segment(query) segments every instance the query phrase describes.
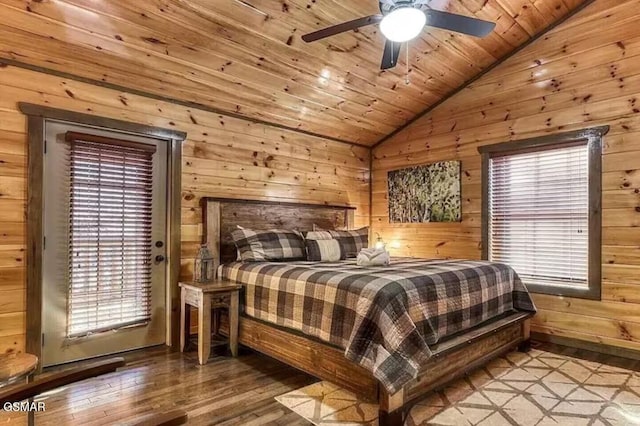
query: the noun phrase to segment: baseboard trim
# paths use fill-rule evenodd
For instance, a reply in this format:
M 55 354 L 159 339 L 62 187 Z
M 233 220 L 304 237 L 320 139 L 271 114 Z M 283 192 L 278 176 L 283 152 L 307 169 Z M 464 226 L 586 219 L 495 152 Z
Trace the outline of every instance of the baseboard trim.
M 595 343 L 568 337 L 551 335 L 538 332 L 531 332 L 531 338 L 536 341 L 544 342 L 595 352 L 607 355 L 636 360 L 640 360 L 640 351 Z

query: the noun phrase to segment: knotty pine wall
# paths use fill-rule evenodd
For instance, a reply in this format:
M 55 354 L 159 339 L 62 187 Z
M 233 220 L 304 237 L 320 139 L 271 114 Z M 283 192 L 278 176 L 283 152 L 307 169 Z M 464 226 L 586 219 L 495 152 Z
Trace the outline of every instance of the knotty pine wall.
M 534 331 L 632 349 L 640 349 L 640 27 L 637 22 L 638 0 L 597 0 L 588 7 L 511 58 L 373 151 L 372 216 L 373 232 L 380 232 L 395 254 L 438 257 L 481 258 L 481 162 L 477 146 L 602 125 L 611 125 L 611 131 L 605 138 L 603 161 L 603 264 L 602 302 L 539 295 L 534 296 L 539 312 L 532 327 Z M 386 178 L 388 170 L 443 160 L 462 160 L 462 223 L 448 224 L 394 225 L 388 224 Z
M 384 38 L 376 26 L 363 27 L 357 32 L 345 33 L 326 42 L 306 44 L 301 38 L 303 34 L 358 17 L 380 13 L 377 1 L 305 0 L 269 1 L 228 1 L 192 0 L 187 1 L 3 0 L 0 4 L 0 57 L 67 72 L 71 69 L 78 75 L 215 107 L 220 109 L 370 146 L 443 96 L 581 4 L 585 0 L 462 0 L 437 2 L 454 12 L 497 21 L 496 30 L 486 38 L 457 37 L 443 31 L 425 31 L 411 45 L 413 85 L 402 84 L 404 54 L 396 69 L 380 72 L 379 66 Z M 303 121 L 298 120 L 300 111 L 306 111 Z
M 201 196 L 210 196 L 350 205 L 356 206 L 356 225 L 368 225 L 369 218 L 369 149 L 330 141 L 176 105 L 9 66 L 0 68 L 0 352 L 24 349 L 25 317 L 25 216 L 27 149 L 26 140 L 26 118 L 17 110 L 17 102 L 27 102 L 139 123 L 182 130 L 189 134 L 183 149 L 182 206 L 182 277 L 190 278 L 192 264 L 201 236 L 201 215 L 198 202 Z

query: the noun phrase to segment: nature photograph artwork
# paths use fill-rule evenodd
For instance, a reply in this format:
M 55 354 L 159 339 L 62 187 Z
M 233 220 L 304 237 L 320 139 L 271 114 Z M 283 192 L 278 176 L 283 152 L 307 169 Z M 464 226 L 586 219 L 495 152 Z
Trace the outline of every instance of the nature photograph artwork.
M 461 220 L 461 202 L 460 161 L 448 161 L 397 170 L 388 172 L 389 220 L 392 223 L 456 222 Z

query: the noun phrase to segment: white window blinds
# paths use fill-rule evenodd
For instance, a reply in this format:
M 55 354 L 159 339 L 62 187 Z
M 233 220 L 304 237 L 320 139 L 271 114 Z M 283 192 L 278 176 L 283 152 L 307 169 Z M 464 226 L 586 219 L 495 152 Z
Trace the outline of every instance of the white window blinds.
M 546 285 L 558 285 L 588 288 L 589 233 L 589 158 L 587 141 L 566 146 L 547 148 L 540 150 L 491 157 L 489 164 L 489 260 L 510 264 L 525 282 Z
M 68 319 L 67 336 L 74 337 L 145 323 L 150 320 L 151 291 L 152 195 L 154 146 L 91 135 L 69 132 L 65 135 L 70 148 L 69 270 Z

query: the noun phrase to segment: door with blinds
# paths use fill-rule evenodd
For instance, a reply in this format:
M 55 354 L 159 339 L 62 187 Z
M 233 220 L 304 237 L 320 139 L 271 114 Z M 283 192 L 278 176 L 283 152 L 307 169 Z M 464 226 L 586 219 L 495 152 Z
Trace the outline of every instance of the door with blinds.
M 167 172 L 168 146 L 166 141 L 135 135 L 47 120 L 45 127 L 45 186 L 43 280 L 43 364 L 47 366 L 165 343 L 165 307 L 167 206 Z

